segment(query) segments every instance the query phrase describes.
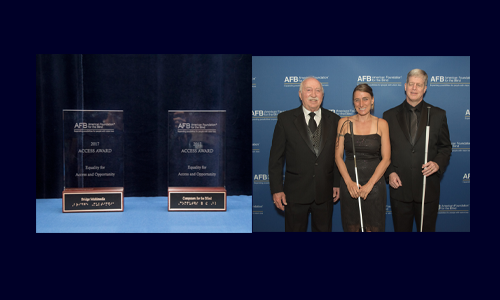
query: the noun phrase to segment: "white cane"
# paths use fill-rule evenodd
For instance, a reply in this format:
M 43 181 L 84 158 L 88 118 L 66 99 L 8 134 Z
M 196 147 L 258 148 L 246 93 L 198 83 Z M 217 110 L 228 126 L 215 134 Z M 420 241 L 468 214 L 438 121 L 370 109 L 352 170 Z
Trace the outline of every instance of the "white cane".
M 428 113 L 426 131 L 425 153 L 424 164 L 428 163 L 427 162 L 428 156 L 429 130 L 430 132 L 430 111 L 431 107 L 427 107 Z M 423 230 L 424 210 L 424 206 L 426 187 L 426 177 L 424 174 L 423 179 L 423 188 L 422 197 L 421 218 L 421 225 L 420 232 L 424 231 Z
M 351 130 L 353 152 L 354 160 L 355 172 L 356 182 L 359 190 L 359 185 L 356 160 L 355 148 L 354 139 L 353 126 L 353 122 L 350 122 L 350 132 Z M 361 232 L 364 232 L 363 219 L 362 214 L 361 201 L 361 197 L 358 197 L 358 201 L 360 214 L 360 218 Z

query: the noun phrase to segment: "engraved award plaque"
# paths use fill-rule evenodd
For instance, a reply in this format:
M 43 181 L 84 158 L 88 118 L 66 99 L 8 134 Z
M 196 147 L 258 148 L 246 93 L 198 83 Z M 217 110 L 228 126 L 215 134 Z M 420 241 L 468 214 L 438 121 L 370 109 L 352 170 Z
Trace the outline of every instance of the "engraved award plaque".
M 62 194 L 62 212 L 101 212 L 124 211 L 123 186 L 124 179 L 123 130 L 123 110 L 63 110 L 63 131 L 64 181 L 64 190 Z
M 225 110 L 168 110 L 169 127 L 168 152 L 168 211 L 226 211 L 226 205 L 227 201 L 225 185 Z

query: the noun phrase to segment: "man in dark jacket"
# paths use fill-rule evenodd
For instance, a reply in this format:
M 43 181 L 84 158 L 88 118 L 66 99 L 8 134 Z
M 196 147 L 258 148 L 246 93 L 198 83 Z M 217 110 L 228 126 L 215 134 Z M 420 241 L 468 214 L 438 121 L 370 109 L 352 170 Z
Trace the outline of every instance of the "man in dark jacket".
M 424 204 L 424 212 L 423 231 L 430 231 L 434 232 L 438 213 L 440 192 L 440 180 L 448 165 L 452 151 L 446 115 L 445 111 L 422 100 L 427 89 L 427 75 L 425 71 L 418 69 L 414 69 L 408 73 L 405 85 L 406 98 L 403 103 L 385 112 L 382 117 L 388 122 L 391 146 L 391 163 L 386 171 L 385 176 L 390 186 L 390 200 L 395 231 L 412 231 L 414 219 L 417 226 L 417 231 L 420 231 L 423 187 L 423 176 L 426 176 L 426 188 Z M 428 119 L 428 107 L 430 107 L 430 129 L 428 149 L 428 162 L 424 164 L 425 160 L 426 127 Z
M 340 175 L 335 164 L 334 156 L 337 128 L 340 117 L 336 114 L 321 107 L 324 95 L 323 87 L 317 79 L 310 77 L 301 82 L 299 94 L 302 103 L 300 107 L 279 114 L 273 137 L 269 161 L 269 175 L 271 192 L 273 196 L 273 200 L 277 208 L 285 211 L 285 231 L 307 231 L 308 213 L 311 212 L 312 231 L 332 231 L 332 225 L 333 203 L 339 199 L 339 185 Z M 283 168 L 286 161 L 285 179 L 283 183 Z

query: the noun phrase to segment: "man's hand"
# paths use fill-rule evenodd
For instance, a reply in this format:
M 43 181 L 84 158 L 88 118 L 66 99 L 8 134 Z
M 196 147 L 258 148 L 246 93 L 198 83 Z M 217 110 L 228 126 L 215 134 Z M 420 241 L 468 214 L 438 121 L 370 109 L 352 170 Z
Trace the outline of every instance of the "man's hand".
M 273 194 L 273 199 L 274 203 L 278 209 L 284 211 L 284 205 L 287 205 L 286 198 L 284 192 L 281 192 Z
M 397 173 L 394 172 L 389 175 L 389 184 L 392 188 L 396 189 L 402 185 L 401 181 Z
M 423 172 L 422 170 L 423 175 L 427 177 L 433 174 L 439 170 L 439 165 L 436 163 L 432 161 L 430 161 L 426 164 L 423 164 L 422 166 Z
M 337 202 L 340 196 L 340 188 L 336 187 L 334 187 L 333 190 L 333 199 L 334 203 Z

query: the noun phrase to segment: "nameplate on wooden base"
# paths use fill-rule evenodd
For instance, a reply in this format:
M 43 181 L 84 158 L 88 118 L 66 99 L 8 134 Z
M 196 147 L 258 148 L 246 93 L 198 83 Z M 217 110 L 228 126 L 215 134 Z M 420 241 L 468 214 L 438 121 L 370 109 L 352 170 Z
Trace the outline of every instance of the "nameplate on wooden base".
M 223 187 L 168 187 L 168 211 L 227 211 L 227 202 L 226 189 Z
M 97 188 L 67 188 L 62 193 L 62 208 L 64 213 L 71 212 L 123 212 L 124 208 L 124 187 L 99 187 Z

